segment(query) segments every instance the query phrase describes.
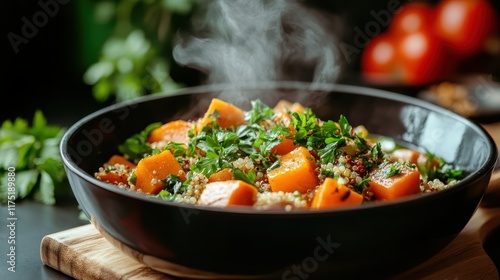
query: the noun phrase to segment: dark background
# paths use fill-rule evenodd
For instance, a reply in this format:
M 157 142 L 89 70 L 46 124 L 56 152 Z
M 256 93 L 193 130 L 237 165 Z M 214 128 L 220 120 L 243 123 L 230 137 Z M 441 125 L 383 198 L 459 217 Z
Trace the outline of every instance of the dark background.
M 21 1 L 5 1 L 2 5 L 2 40 L 1 69 L 1 85 L 2 107 L 0 111 L 0 120 L 12 119 L 18 116 L 31 119 L 35 109 L 41 109 L 47 117 L 49 122 L 57 122 L 67 126 L 92 111 L 111 103 L 99 103 L 94 100 L 91 91 L 91 87 L 83 83 L 82 76 L 87 67 L 98 59 L 98 52 L 109 30 L 94 27 L 81 15 L 85 13 L 83 9 L 96 1 L 88 0 L 66 0 L 68 4 L 59 4 L 59 10 L 53 17 L 49 17 L 48 23 L 37 31 L 36 35 L 26 43 L 19 46 L 19 52 L 16 54 L 7 37 L 10 32 L 20 35 L 23 24 L 21 18 L 26 17 L 31 21 L 35 13 L 41 10 L 36 1 L 19 0 Z M 343 43 L 353 44 L 353 27 L 357 26 L 362 28 L 373 19 L 369 11 L 387 9 L 388 0 L 367 0 L 331 1 L 309 0 L 306 4 L 324 11 L 332 13 L 331 18 Z M 174 67 L 172 75 L 176 80 L 187 85 L 195 85 L 200 83 L 199 77 L 193 70 Z M 345 73 L 340 82 L 358 84 L 359 55 L 353 54 L 351 63 L 345 65 Z M 498 7 L 500 1 L 491 1 Z

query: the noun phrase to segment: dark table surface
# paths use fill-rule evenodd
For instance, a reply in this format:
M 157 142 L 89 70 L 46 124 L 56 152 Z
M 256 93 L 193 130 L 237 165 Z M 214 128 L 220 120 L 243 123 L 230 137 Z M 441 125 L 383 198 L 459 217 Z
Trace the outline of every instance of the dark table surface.
M 8 253 L 6 228 L 8 223 L 6 219 L 2 222 L 2 228 L 0 238 L 1 249 L 0 256 L 0 279 L 71 279 L 71 278 L 43 264 L 40 257 L 40 245 L 42 238 L 46 235 L 89 223 L 87 221 L 79 219 L 79 213 L 78 204 L 73 197 L 69 197 L 51 206 L 42 204 L 27 200 L 20 202 L 15 205 L 15 211 L 17 219 L 15 230 L 16 261 L 15 272 L 8 271 L 9 264 L 7 263 Z M 7 208 L 2 206 L 0 214 L 1 217 L 7 217 Z

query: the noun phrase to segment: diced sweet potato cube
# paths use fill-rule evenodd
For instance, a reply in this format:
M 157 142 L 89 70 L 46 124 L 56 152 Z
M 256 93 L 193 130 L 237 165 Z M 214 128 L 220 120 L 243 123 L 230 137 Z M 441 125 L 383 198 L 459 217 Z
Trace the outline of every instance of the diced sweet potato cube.
M 316 166 L 313 157 L 305 147 L 298 147 L 289 153 L 282 156 L 280 160 L 280 166 L 268 172 L 267 176 L 271 189 L 275 192 L 279 191 L 288 192 L 293 192 L 298 191 L 301 193 L 305 193 L 309 190 L 315 188 L 318 184 L 318 179 L 315 170 Z
M 127 168 L 132 169 L 136 167 L 136 164 L 133 163 L 124 157 L 120 155 L 113 155 L 108 161 L 107 163 L 110 165 L 120 164 L 125 166 Z
M 326 178 L 324 182 L 318 188 L 314 197 L 310 209 L 321 209 L 334 208 L 346 206 L 360 205 L 363 201 L 363 196 L 357 193 L 346 186 L 341 184 L 338 184 L 337 180 L 330 178 Z
M 106 170 L 107 166 L 105 165 L 103 170 L 100 171 L 95 174 L 96 179 L 105 182 L 116 185 L 122 183 L 126 184 L 129 176 L 129 172 L 127 171 L 118 169 L 114 170 Z
M 233 105 L 219 99 L 213 98 L 209 107 L 206 112 L 204 116 L 200 121 L 198 130 L 201 130 L 204 126 L 212 124 L 213 119 L 211 115 L 216 111 L 218 112 L 218 117 L 216 121 L 219 127 L 223 128 L 236 127 L 245 123 L 244 112 L 239 108 Z
M 152 131 L 147 141 L 149 143 L 164 141 L 167 143 L 172 142 L 183 143 L 187 144 L 190 140 L 188 133 L 193 127 L 192 123 L 182 120 L 176 120 L 164 124 L 160 127 Z
M 417 169 L 413 169 L 405 165 L 401 165 L 396 169 L 400 170 L 395 174 L 391 174 L 397 163 L 392 163 L 386 165 L 379 169 L 374 170 L 370 174 L 369 190 L 374 193 L 377 200 L 390 200 L 400 198 L 411 195 L 420 193 L 420 173 Z
M 220 171 L 213 174 L 209 176 L 208 181 L 209 182 L 227 181 L 233 179 L 233 172 L 231 168 L 225 168 Z
M 254 204 L 256 200 L 258 191 L 257 188 L 241 180 L 227 180 L 229 181 L 224 181 L 208 183 L 199 198 L 197 202 L 198 205 L 222 207 L 235 206 L 241 205 L 242 206 L 250 206 Z
M 284 155 L 292 151 L 299 146 L 295 144 L 294 143 L 292 139 L 284 139 L 281 143 L 273 147 L 270 151 L 272 153 L 278 155 Z
M 180 177 L 183 182 L 186 179 L 184 170 L 169 150 L 165 150 L 159 154 L 147 157 L 140 160 L 134 172 L 136 177 L 135 188 L 145 193 L 150 194 L 156 194 L 165 188 L 165 187 L 161 181 L 166 179 L 168 175 L 174 175 Z

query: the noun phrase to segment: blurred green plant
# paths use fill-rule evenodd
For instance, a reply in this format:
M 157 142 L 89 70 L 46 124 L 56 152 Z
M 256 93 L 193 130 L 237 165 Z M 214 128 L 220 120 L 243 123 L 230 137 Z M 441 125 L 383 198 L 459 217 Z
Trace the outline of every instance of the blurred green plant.
M 8 201 L 19 200 L 29 197 L 38 202 L 50 205 L 55 204 L 57 196 L 63 195 L 69 191 L 66 175 L 59 151 L 59 143 L 65 131 L 65 128 L 53 125 L 48 125 L 44 116 L 41 111 L 36 111 L 33 118 L 31 127 L 27 121 L 21 118 L 17 118 L 13 121 L 8 120 L 3 122 L 0 128 L 0 179 L 0 203 L 4 204 Z
M 94 11 L 94 21 L 101 23 L 114 23 L 113 33 L 104 43 L 102 47 L 99 60 L 88 67 L 83 76 L 84 82 L 92 86 L 93 96 L 98 101 L 105 101 L 114 96 L 117 102 L 128 100 L 144 95 L 161 92 L 168 92 L 183 86 L 172 79 L 170 75 L 170 68 L 173 62 L 172 54 L 172 43 L 177 30 L 187 23 L 196 6 L 198 0 L 99 0 Z

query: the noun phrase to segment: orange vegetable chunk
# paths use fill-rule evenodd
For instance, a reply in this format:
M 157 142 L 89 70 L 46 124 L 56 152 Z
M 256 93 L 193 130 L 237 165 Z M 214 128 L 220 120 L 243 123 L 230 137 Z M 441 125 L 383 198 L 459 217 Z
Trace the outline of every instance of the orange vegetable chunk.
M 397 149 L 391 153 L 391 158 L 395 160 L 399 160 L 408 161 L 413 164 L 417 164 L 418 158 L 419 158 L 421 154 L 418 152 L 414 150 L 408 149 Z
M 310 209 L 324 209 L 342 207 L 344 206 L 361 205 L 363 201 L 363 196 L 353 191 L 348 187 L 342 184 L 338 184 L 337 180 L 330 178 L 326 178 L 324 182 L 319 186 L 315 195 L 312 202 Z
M 108 161 L 107 163 L 110 165 L 121 164 L 130 169 L 132 169 L 136 167 L 136 164 L 133 163 L 124 157 L 120 155 L 113 155 Z
M 395 163 L 391 163 L 373 171 L 370 174 L 369 190 L 373 192 L 377 200 L 390 200 L 400 198 L 411 195 L 420 193 L 420 172 L 416 169 L 412 169 L 404 165 L 398 168 L 400 170 L 399 174 L 388 176 L 388 172 Z
M 148 143 L 158 142 L 161 141 L 170 142 L 185 143 L 185 144 L 189 143 L 190 139 L 188 135 L 189 130 L 191 130 L 193 126 L 192 123 L 182 120 L 176 120 L 164 124 L 160 127 L 153 130 L 147 140 Z
M 400 159 L 404 161 L 408 161 L 413 164 L 416 164 L 419 168 L 423 167 L 428 169 L 431 170 L 439 168 L 440 164 L 438 160 L 434 158 L 430 160 L 428 156 L 417 151 L 409 149 L 407 149 L 401 148 L 403 149 L 398 149 L 394 151 L 390 154 L 393 159 Z
M 301 193 L 305 193 L 309 190 L 315 188 L 318 184 L 318 179 L 315 170 L 316 167 L 314 162 L 314 158 L 305 147 L 298 147 L 289 153 L 282 156 L 280 160 L 280 166 L 267 172 L 267 176 L 271 189 L 275 192 L 279 191 L 288 192 L 293 192 L 298 191 Z
M 97 172 L 95 177 L 99 180 L 105 182 L 117 185 L 121 183 L 127 183 L 127 180 L 129 176 L 129 173 L 122 170 L 118 170 L 104 171 L 105 170 Z
M 219 99 L 213 98 L 203 118 L 200 122 L 200 130 L 206 125 L 210 125 L 213 120 L 211 116 L 216 110 L 218 112 L 219 116 L 216 121 L 219 127 L 223 128 L 236 127 L 245 123 L 244 112 L 239 108 L 233 105 Z
M 208 181 L 209 182 L 225 181 L 232 180 L 233 178 L 233 172 L 231 168 L 225 168 L 220 171 L 209 176 Z
M 222 207 L 243 205 L 250 206 L 254 204 L 256 200 L 258 191 L 257 188 L 241 180 L 227 180 L 229 181 L 224 181 L 208 183 L 198 199 L 197 204 L 200 205 Z
M 278 155 L 284 155 L 290 152 L 296 148 L 299 147 L 298 145 L 294 144 L 292 139 L 284 139 L 283 142 L 282 142 L 275 146 L 269 151 L 272 153 Z
M 145 193 L 150 194 L 157 194 L 165 187 L 161 181 L 167 178 L 168 175 L 174 175 L 180 177 L 183 182 L 185 179 L 185 173 L 181 166 L 169 150 L 165 150 L 159 154 L 147 157 L 140 160 L 134 172 L 136 176 L 135 188 Z

